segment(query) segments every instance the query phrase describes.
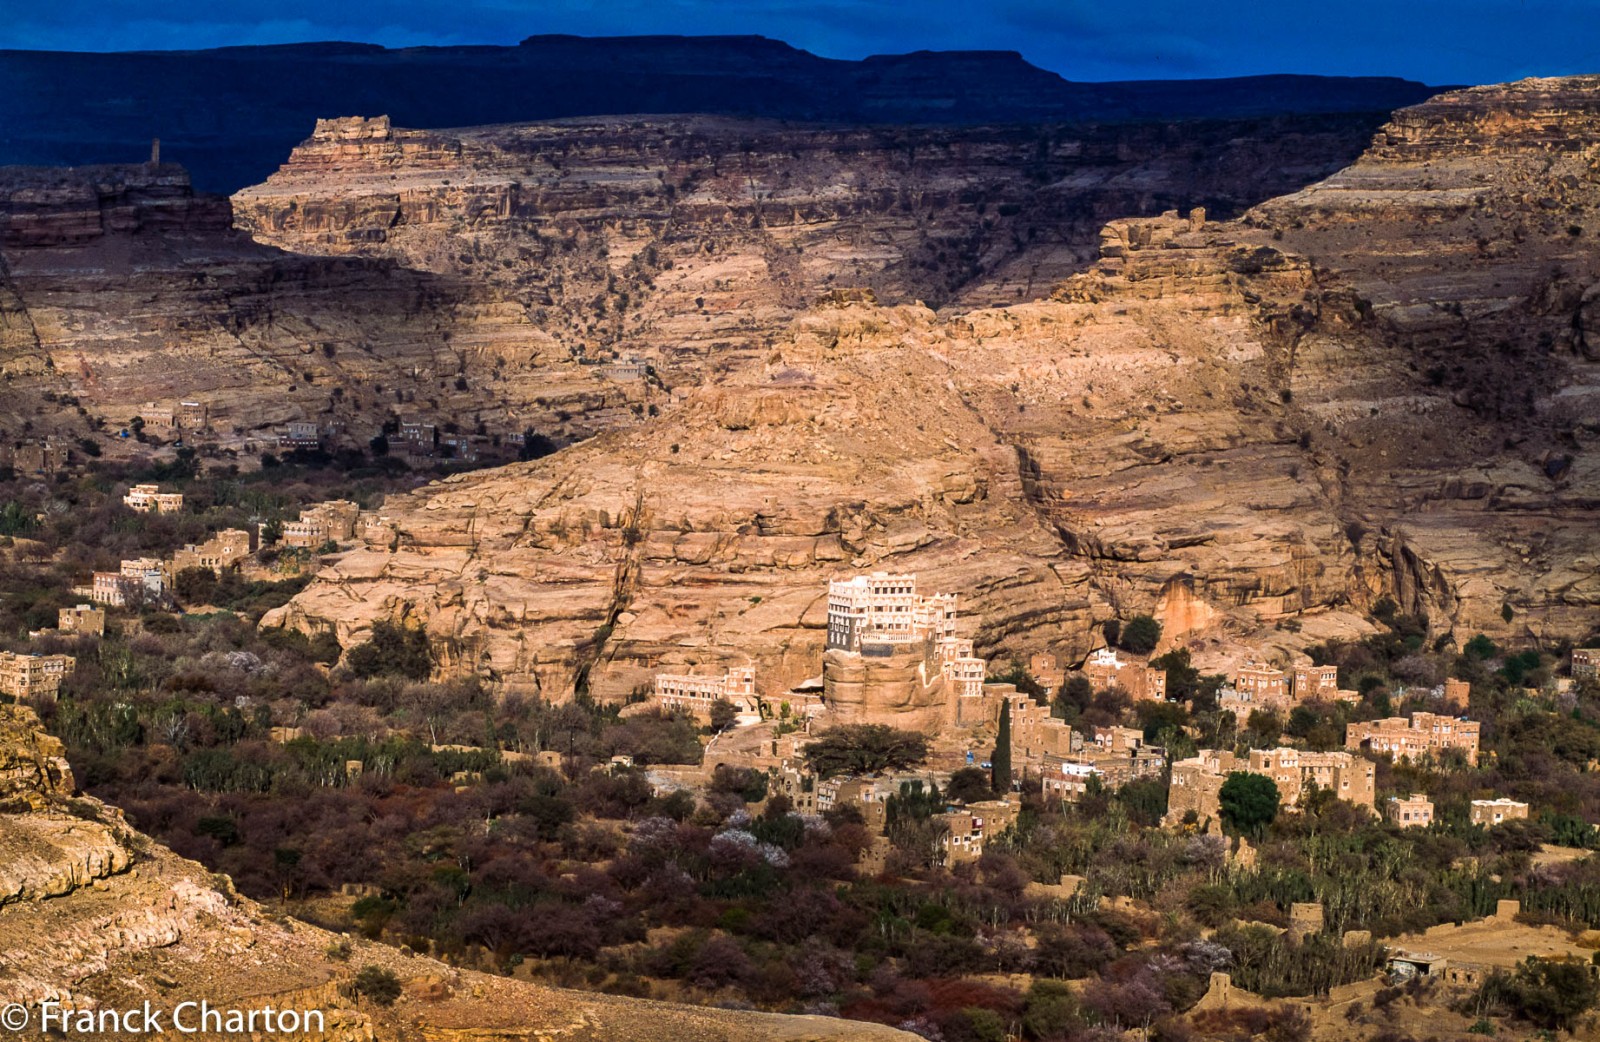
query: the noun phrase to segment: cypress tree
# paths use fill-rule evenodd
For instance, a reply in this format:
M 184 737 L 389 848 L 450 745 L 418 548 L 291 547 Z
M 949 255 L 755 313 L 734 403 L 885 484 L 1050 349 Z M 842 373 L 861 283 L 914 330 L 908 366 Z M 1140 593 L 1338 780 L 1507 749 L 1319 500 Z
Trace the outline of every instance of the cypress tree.
M 1011 768 L 1011 720 L 1009 699 L 1004 699 L 1000 713 L 996 745 L 991 757 L 992 771 L 992 787 L 996 794 L 1003 796 L 1011 790 L 1012 775 Z

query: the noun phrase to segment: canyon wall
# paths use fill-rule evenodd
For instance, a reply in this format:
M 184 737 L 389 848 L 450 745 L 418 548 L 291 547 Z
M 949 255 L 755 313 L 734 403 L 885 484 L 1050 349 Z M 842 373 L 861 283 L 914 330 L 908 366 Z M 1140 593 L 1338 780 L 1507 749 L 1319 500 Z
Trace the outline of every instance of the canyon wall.
M 1337 168 L 1358 152 L 1370 119 L 1332 115 L 1113 127 L 852 129 L 700 117 L 610 118 L 444 132 L 404 130 L 381 118 L 323 120 L 275 176 L 229 201 L 195 191 L 174 164 L 0 170 L 0 428 L 10 438 L 60 432 L 79 438 L 122 428 L 148 404 L 198 399 L 210 408 L 211 431 L 194 439 L 251 464 L 283 422 L 318 422 L 333 443 L 360 447 L 397 416 L 514 441 L 530 428 L 562 444 L 636 424 L 686 386 L 767 352 L 797 315 L 830 298 L 970 304 L 1032 298 L 1090 261 L 1103 220 L 1193 200 L 1233 212 Z M 634 359 L 655 369 L 641 378 L 615 373 L 605 363 Z
M 985 656 L 1004 658 L 1050 647 L 1071 661 L 1094 647 L 1100 620 L 1153 610 L 1194 650 L 1289 647 L 1363 633 L 1365 612 L 1381 595 L 1428 614 L 1436 635 L 1547 640 L 1584 635 L 1600 602 L 1593 513 L 1600 487 L 1594 458 L 1596 373 L 1585 331 L 1596 274 L 1586 239 L 1600 229 L 1600 195 L 1584 128 L 1600 109 L 1600 85 L 1580 78 L 1467 91 L 1400 113 L 1359 162 L 1322 182 L 1222 223 L 1199 213 L 1110 222 L 1092 269 L 1061 281 L 1049 299 L 974 309 L 836 299 L 805 309 L 761 356 L 707 378 L 633 433 L 603 436 L 535 464 L 454 479 L 391 502 L 399 543 L 349 552 L 270 622 L 331 629 L 348 645 L 376 618 L 409 615 L 428 627 L 450 670 L 475 664 L 500 681 L 561 697 L 578 687 L 621 698 L 662 667 L 753 660 L 768 691 L 817 674 L 826 578 L 864 569 L 915 571 L 928 587 L 961 593 L 964 629 Z M 1394 141 L 1413 138 L 1424 151 L 1391 156 Z M 1461 178 L 1484 203 L 1461 210 Z
M 193 192 L 182 168 L 164 167 L 0 168 L 0 415 L 10 436 L 72 422 L 83 435 L 93 420 L 124 427 L 148 402 L 201 401 L 210 407 L 211 431 L 203 439 L 245 456 L 273 447 L 270 428 L 289 421 L 314 421 L 348 443 L 364 445 L 390 416 L 399 414 L 512 437 L 531 427 L 558 439 L 573 439 L 630 419 L 650 392 L 644 386 L 622 387 L 562 355 L 562 365 L 545 365 L 541 336 L 526 313 L 489 288 L 403 268 L 382 259 L 299 257 L 257 244 L 234 229 L 228 200 Z M 64 398 L 83 408 L 81 421 L 56 406 Z

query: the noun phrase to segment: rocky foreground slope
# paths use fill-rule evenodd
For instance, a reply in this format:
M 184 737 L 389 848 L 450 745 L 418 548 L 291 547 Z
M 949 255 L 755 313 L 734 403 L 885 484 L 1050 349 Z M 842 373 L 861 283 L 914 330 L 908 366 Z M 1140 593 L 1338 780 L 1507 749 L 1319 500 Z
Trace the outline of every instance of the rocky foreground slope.
M 792 1017 L 697 1008 L 569 991 L 464 971 L 380 945 L 356 941 L 347 955 L 334 934 L 271 914 L 233 892 L 230 885 L 130 829 L 117 810 L 77 793 L 59 742 L 45 734 L 30 709 L 0 704 L 0 982 L 7 1000 L 36 1009 L 47 1000 L 77 1010 L 126 1009 L 147 1002 L 167 1014 L 183 1002 L 206 1002 L 216 1009 L 322 1011 L 327 1031 L 293 1033 L 307 1042 L 504 1042 L 546 1040 L 633 1042 L 689 1038 L 726 1042 L 909 1039 L 913 1036 L 877 1025 L 817 1017 Z M 404 992 L 391 1008 L 361 1000 L 349 987 L 359 967 L 385 967 L 400 979 Z M 45 1038 L 36 1021 L 16 1038 Z
M 926 586 L 960 592 L 981 653 L 1004 656 L 1051 646 L 1072 658 L 1090 649 L 1099 620 L 1155 610 L 1173 637 L 1292 645 L 1359 631 L 1363 612 L 1382 594 L 1429 615 L 1436 633 L 1549 639 L 1584 635 L 1600 602 L 1597 556 L 1596 369 L 1591 346 L 1600 192 L 1593 153 L 1600 81 L 1582 78 L 1461 91 L 1399 114 L 1360 161 L 1324 182 L 1224 223 L 1175 216 L 1109 224 L 1095 269 L 1064 281 L 1051 299 L 962 313 L 846 302 L 810 310 L 756 362 L 711 380 L 633 434 L 605 436 L 532 465 L 454 479 L 389 504 L 401 539 L 347 554 L 271 621 L 335 630 L 348 645 L 377 617 L 411 616 L 427 625 L 451 670 L 472 667 L 557 697 L 583 684 L 612 697 L 633 690 L 660 666 L 754 660 L 771 690 L 816 671 L 826 577 L 862 569 L 915 569 Z

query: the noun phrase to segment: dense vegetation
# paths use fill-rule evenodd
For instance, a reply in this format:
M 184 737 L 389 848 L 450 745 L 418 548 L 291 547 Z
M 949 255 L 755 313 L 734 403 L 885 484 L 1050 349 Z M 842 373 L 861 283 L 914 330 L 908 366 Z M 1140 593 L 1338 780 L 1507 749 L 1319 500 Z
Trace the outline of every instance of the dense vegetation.
M 1312 995 L 1374 973 L 1380 949 L 1340 943 L 1344 930 L 1369 930 L 1378 938 L 1489 913 L 1501 897 L 1519 897 L 1530 915 L 1573 926 L 1600 927 L 1600 867 L 1585 861 L 1535 868 L 1530 854 L 1544 841 L 1599 848 L 1600 792 L 1600 689 L 1589 683 L 1555 695 L 1550 684 L 1565 648 L 1507 652 L 1480 638 L 1459 649 L 1428 641 L 1426 624 L 1380 604 L 1383 632 L 1369 640 L 1314 649 L 1363 700 L 1236 719 L 1216 707 L 1217 678 L 1201 676 L 1181 649 L 1162 658 L 1177 703 L 1139 703 L 1072 678 L 1057 692 L 1031 691 L 1076 724 L 1130 723 L 1180 756 L 1199 745 L 1245 749 L 1289 740 L 1317 750 L 1341 746 L 1345 722 L 1416 709 L 1469 712 L 1484 723 L 1484 763 L 1379 764 L 1380 795 L 1426 791 L 1437 803 L 1437 825 L 1405 833 L 1321 792 L 1294 815 L 1247 775 L 1224 793 L 1224 820 L 1256 848 L 1253 867 L 1228 856 L 1236 839 L 1154 828 L 1167 808 L 1164 778 L 1089 793 L 1075 806 L 1045 800 L 1027 776 L 1018 824 L 974 863 L 941 865 L 939 814 L 952 802 L 993 798 L 985 771 L 959 771 L 944 792 L 909 785 L 888 803 L 889 871 L 870 878 L 857 865 L 873 839 L 854 808 L 801 817 L 759 772 L 722 768 L 698 797 L 650 774 L 654 766 L 698 763 L 707 730 L 678 715 L 622 715 L 615 706 L 494 697 L 474 681 L 430 682 L 433 648 L 406 625 L 379 626 L 361 647 L 256 627 L 260 614 L 298 589 L 299 577 L 190 576 L 177 600 L 223 609 L 195 615 L 147 609 L 116 613 L 104 640 L 34 642 L 77 654 L 80 668 L 39 712 L 68 745 L 82 784 L 174 849 L 233 877 L 240 890 L 318 921 L 474 965 L 622 993 L 835 1013 L 897 1024 L 942 1041 L 1083 1038 L 1107 1028 L 1135 1028 L 1172 1040 L 1215 969 L 1265 996 Z M 123 555 L 165 553 L 218 527 L 285 515 L 311 500 L 365 492 L 313 468 L 282 487 L 229 476 L 185 482 L 195 511 L 174 518 L 129 516 L 109 475 L 40 488 L 11 486 L 0 521 L 26 528 L 4 563 L 0 624 L 10 647 L 23 647 L 26 629 L 51 624 L 71 582 Z M 1596 999 L 1563 972 L 1535 966 L 1484 985 L 1478 1008 L 1553 1028 L 1572 1024 Z M 884 728 L 839 728 L 821 735 L 807 755 L 820 775 L 914 765 L 928 754 L 922 738 Z M 1213 1037 L 1306 1038 L 1305 1019 L 1207 1013 Z M 1468 801 L 1491 794 L 1531 801 L 1538 816 L 1487 831 L 1467 823 Z M 1322 901 L 1328 930 L 1296 946 L 1279 934 L 1292 902 Z M 1449 674 L 1471 681 L 1471 706 L 1444 706 L 1432 688 Z M 1067 874 L 1085 878 L 1076 894 L 1042 887 Z M 992 974 L 1029 974 L 1025 986 Z M 1357 1014 L 1384 1023 L 1378 1007 Z

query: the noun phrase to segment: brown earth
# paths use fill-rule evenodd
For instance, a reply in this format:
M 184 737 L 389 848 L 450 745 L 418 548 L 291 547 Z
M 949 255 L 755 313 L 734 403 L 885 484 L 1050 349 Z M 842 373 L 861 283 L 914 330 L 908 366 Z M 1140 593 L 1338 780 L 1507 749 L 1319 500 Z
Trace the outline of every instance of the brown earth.
M 233 891 L 226 877 L 214 876 L 130 829 L 117 810 L 76 793 L 59 743 L 42 732 L 31 710 L 0 704 L 0 935 L 0 984 L 7 1001 L 32 1006 L 49 998 L 75 1009 L 124 1009 L 147 1001 L 168 1012 L 184 1001 L 205 1001 L 217 1008 L 323 1010 L 328 1031 L 298 1034 L 308 1042 L 553 1042 L 638 1042 L 690 1038 L 727 1042 L 907 1039 L 914 1037 L 882 1026 L 836 1019 L 736 1012 L 576 992 L 461 970 L 383 945 L 356 941 L 346 958 L 329 953 L 342 938 L 292 919 L 271 914 Z M 348 987 L 359 967 L 385 967 L 400 977 L 405 993 L 391 1009 L 352 998 Z M 43 1038 L 45 1034 L 22 1031 L 12 1037 Z

